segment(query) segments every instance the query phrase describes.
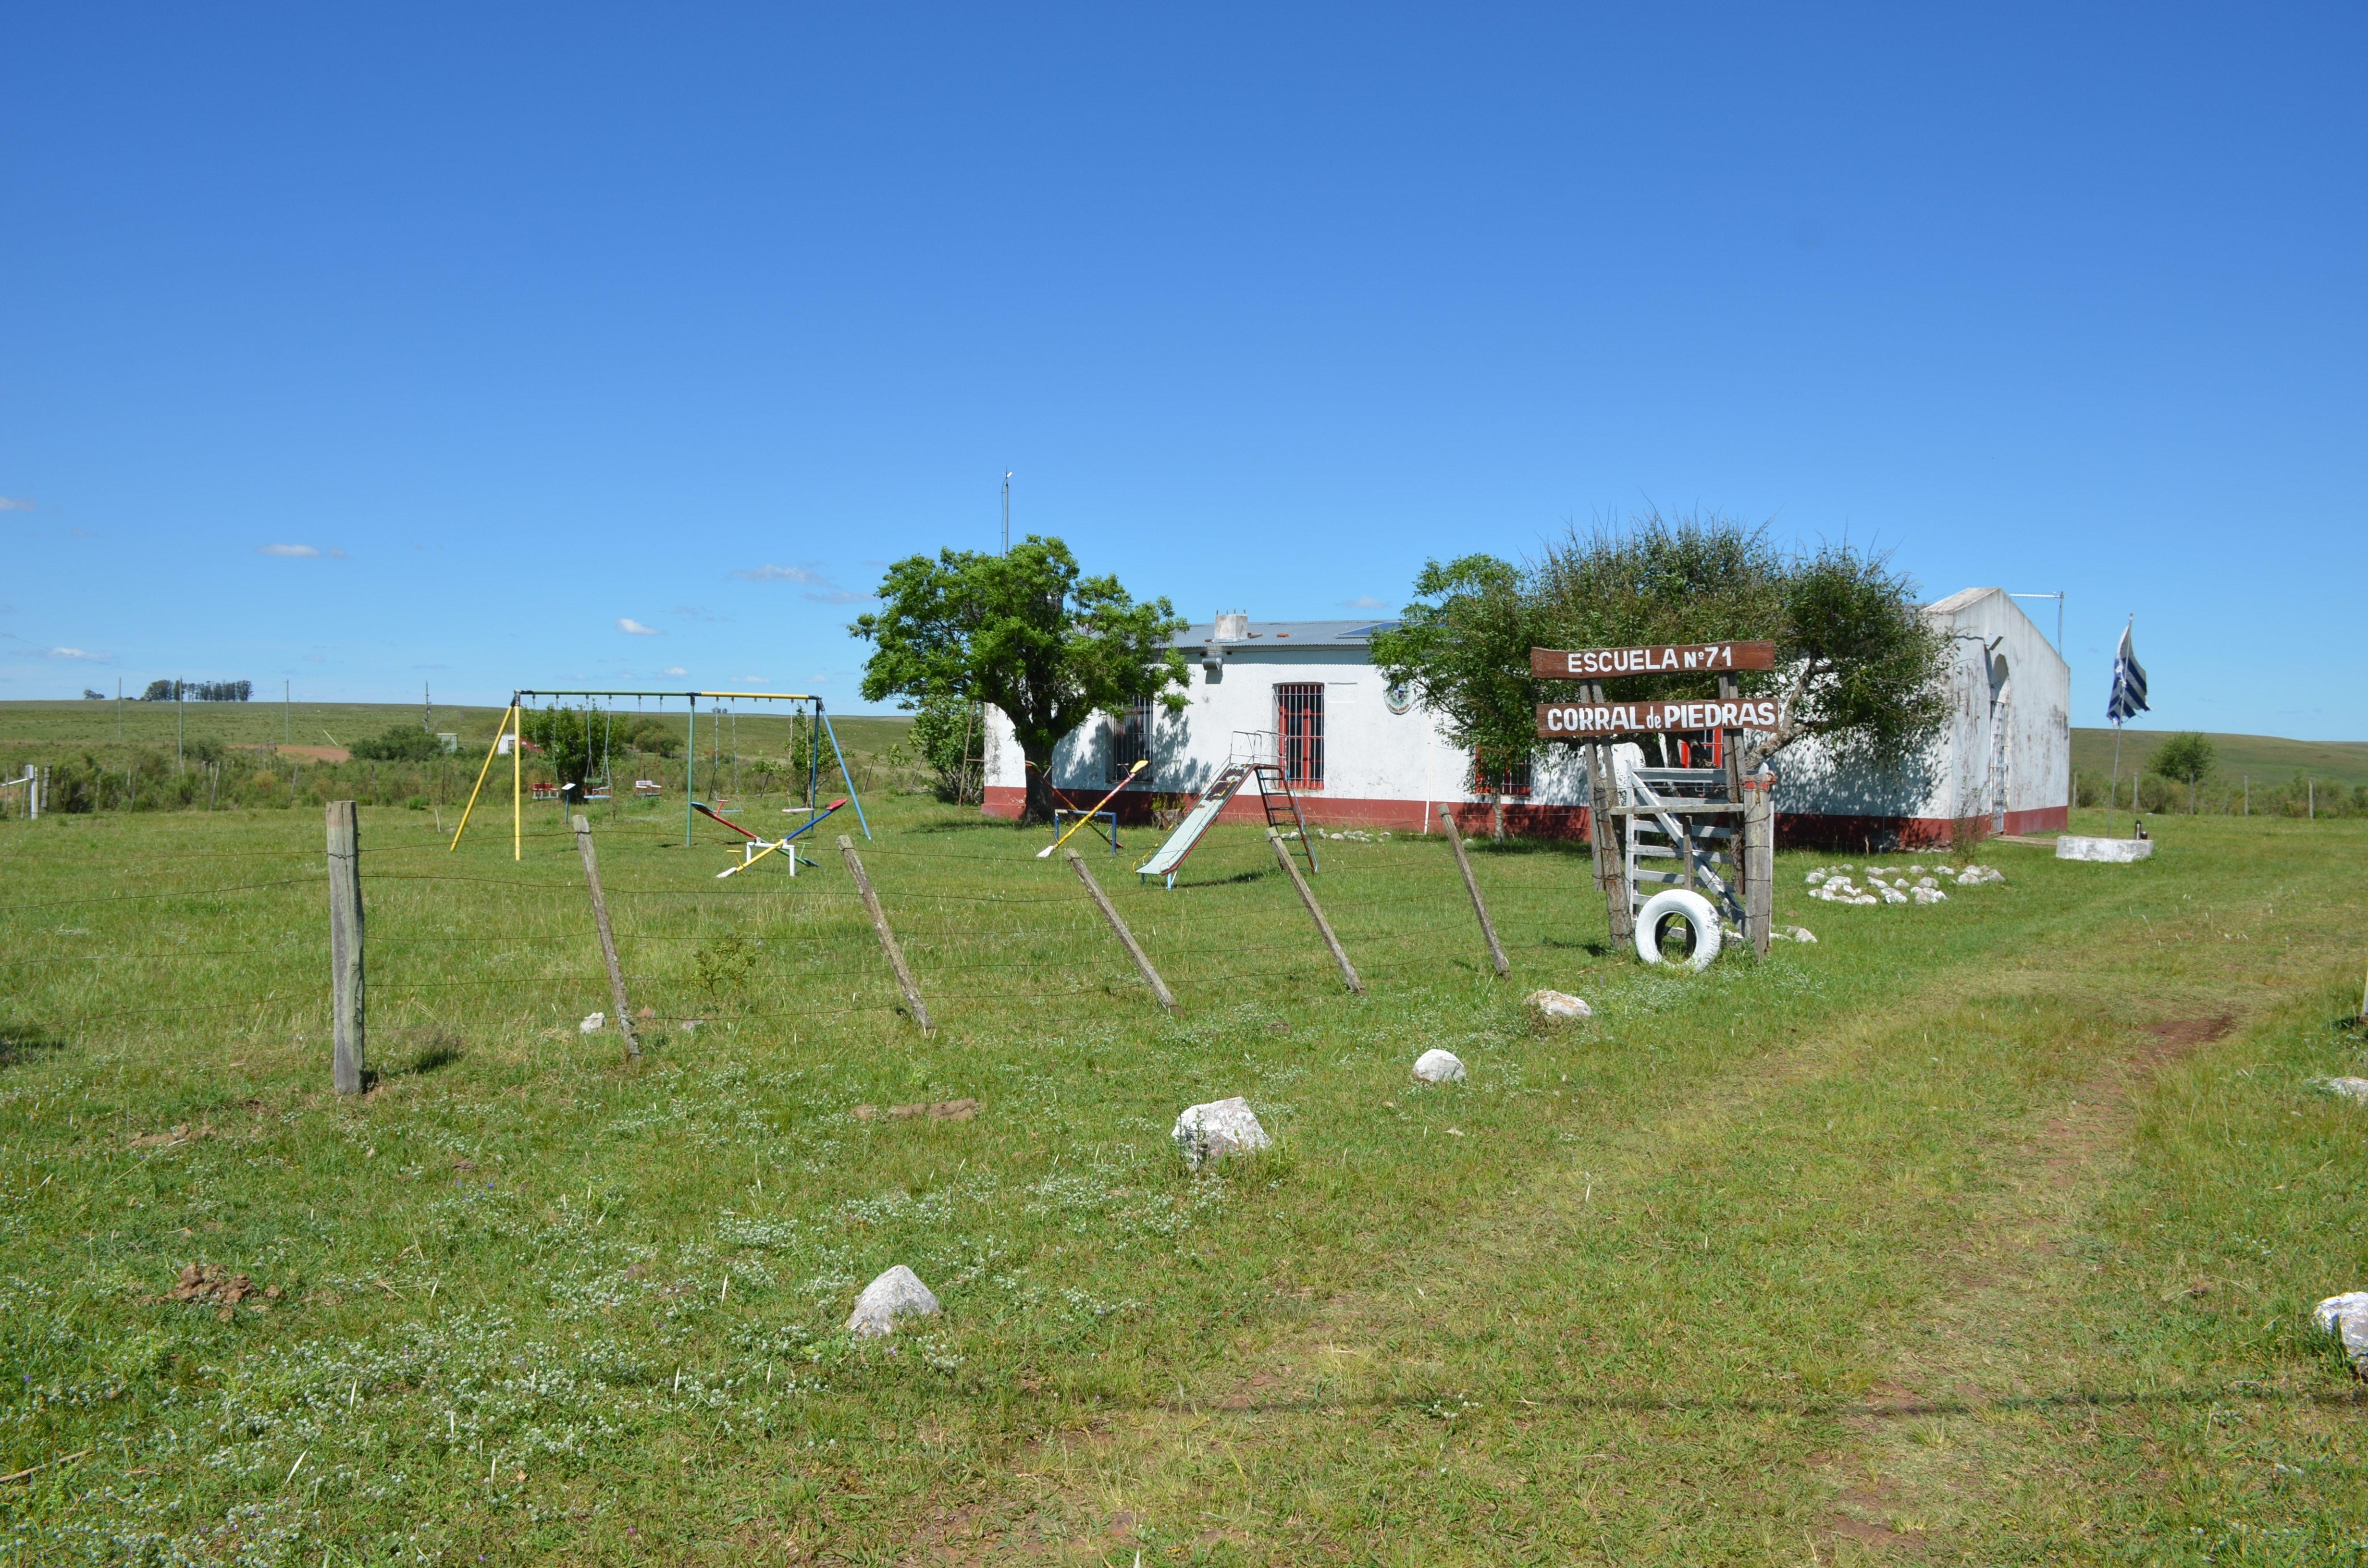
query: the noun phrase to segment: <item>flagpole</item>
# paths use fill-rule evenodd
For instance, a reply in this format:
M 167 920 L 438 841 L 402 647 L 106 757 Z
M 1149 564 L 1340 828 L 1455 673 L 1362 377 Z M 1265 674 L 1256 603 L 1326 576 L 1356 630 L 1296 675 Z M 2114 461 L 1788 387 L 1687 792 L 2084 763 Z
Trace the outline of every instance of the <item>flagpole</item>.
M 2108 821 L 2110 826 L 2110 814 L 2117 803 L 2118 792 L 2118 770 L 2122 732 L 2122 722 L 2116 718 L 2113 722 L 2115 730 L 2115 742 L 2113 758 L 2112 783 L 2109 790 Z

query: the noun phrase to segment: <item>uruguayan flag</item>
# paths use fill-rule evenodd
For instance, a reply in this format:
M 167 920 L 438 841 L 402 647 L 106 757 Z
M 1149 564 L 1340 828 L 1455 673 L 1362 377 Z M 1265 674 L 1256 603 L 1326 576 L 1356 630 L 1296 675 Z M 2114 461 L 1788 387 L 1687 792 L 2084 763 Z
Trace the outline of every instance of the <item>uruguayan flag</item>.
M 2118 725 L 2141 711 L 2148 710 L 2147 693 L 2147 677 L 2134 651 L 2131 628 L 2126 626 L 2116 653 L 2108 713 L 2109 721 Z

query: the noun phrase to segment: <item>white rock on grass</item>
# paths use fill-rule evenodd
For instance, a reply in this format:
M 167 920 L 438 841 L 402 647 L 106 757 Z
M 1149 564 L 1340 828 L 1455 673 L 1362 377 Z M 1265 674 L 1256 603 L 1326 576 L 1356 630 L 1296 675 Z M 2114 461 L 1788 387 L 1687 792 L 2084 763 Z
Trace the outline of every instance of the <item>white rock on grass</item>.
M 908 1267 L 899 1264 L 883 1272 L 864 1289 L 845 1328 L 855 1338 L 882 1337 L 893 1333 L 897 1320 L 904 1317 L 936 1315 L 941 1309 L 938 1299 Z
M 2368 1377 L 2368 1292 L 2355 1291 L 2323 1300 L 2314 1308 L 2313 1319 L 2320 1330 L 2339 1337 L 2356 1371 Z
M 1815 935 L 1806 928 L 1797 926 L 1788 927 L 1788 934 L 1794 942 L 1802 944 L 1816 944 L 1817 940 Z
M 1196 1171 L 1230 1154 L 1269 1148 L 1272 1142 L 1242 1096 L 1226 1099 L 1190 1107 L 1178 1115 L 1172 1135 L 1189 1167 Z
M 586 1036 L 599 1031 L 605 1025 L 605 1013 L 596 1011 L 586 1016 L 579 1024 L 579 1032 Z
M 2345 1076 L 2321 1080 L 2321 1086 L 2329 1093 L 2343 1098 L 2362 1102 L 2368 1102 L 2368 1079 L 2355 1076 Z
M 1547 989 L 1539 989 L 1525 998 L 1525 1004 L 1545 1017 L 1555 1018 L 1582 1018 L 1592 1017 L 1592 1010 L 1588 1004 L 1577 996 Z
M 1975 865 L 1968 867 L 1953 879 L 1959 886 L 1975 886 L 2005 881 L 2003 873 L 1993 868 Z
M 1412 1071 L 1415 1078 L 1425 1083 L 1463 1082 L 1466 1076 L 1466 1066 L 1456 1055 L 1445 1050 L 1436 1048 L 1424 1051 L 1415 1062 Z

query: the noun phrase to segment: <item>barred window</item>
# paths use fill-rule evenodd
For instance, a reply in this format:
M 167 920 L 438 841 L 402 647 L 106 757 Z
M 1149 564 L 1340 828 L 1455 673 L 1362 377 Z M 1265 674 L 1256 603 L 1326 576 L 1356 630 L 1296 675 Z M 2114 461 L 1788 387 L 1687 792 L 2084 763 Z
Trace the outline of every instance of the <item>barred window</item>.
M 1485 750 L 1474 750 L 1472 770 L 1472 793 L 1484 796 L 1527 796 L 1532 791 L 1532 760 L 1526 756 L 1508 762 L 1499 763 L 1493 760 Z
M 1112 733 L 1109 753 L 1108 782 L 1114 784 L 1123 779 L 1135 763 L 1151 759 L 1154 719 L 1154 700 L 1148 697 L 1133 700 L 1124 719 L 1116 724 Z
M 1274 688 L 1276 702 L 1276 729 L 1281 760 L 1288 783 L 1298 788 L 1321 788 L 1325 779 L 1325 688 L 1321 683 L 1278 684 Z

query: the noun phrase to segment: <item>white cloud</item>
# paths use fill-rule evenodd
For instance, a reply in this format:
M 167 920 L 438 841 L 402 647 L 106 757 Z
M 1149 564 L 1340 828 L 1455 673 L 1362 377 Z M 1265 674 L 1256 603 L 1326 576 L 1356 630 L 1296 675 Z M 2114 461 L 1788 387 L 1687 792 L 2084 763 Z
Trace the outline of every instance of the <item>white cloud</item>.
M 44 656 L 52 659 L 74 661 L 107 662 L 109 656 L 102 653 L 93 653 L 72 647 L 60 646 L 49 649 Z
M 1384 602 L 1369 595 L 1361 595 L 1340 602 L 1340 608 L 1360 610 L 1370 610 L 1384 608 Z
M 686 668 L 679 666 L 671 666 L 663 671 L 666 675 L 675 676 L 686 676 L 689 673 Z
M 616 621 L 616 627 L 620 631 L 637 636 L 664 636 L 662 630 L 649 627 L 629 617 L 620 617 Z
M 314 546 L 299 543 L 269 543 L 256 548 L 256 553 L 267 556 L 294 559 L 313 559 L 322 557 L 323 551 Z
M 874 597 L 835 587 L 824 592 L 810 592 L 803 597 L 814 602 L 835 605 L 845 605 L 874 602 Z
M 757 582 L 783 582 L 803 585 L 827 585 L 827 579 L 815 570 L 805 567 L 764 564 L 754 567 L 736 570 L 730 574 L 736 579 Z
M 0 496 L 0 511 L 28 511 L 35 509 L 36 504 L 31 498 Z

